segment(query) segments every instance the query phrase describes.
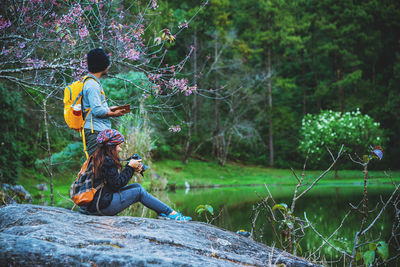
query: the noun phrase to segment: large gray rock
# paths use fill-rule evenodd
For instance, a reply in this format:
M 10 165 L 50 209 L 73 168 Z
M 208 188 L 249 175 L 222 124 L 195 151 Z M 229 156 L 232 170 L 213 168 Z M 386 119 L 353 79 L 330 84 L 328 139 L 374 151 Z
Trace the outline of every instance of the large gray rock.
M 271 266 L 282 263 L 288 266 L 315 266 L 305 260 L 284 252 L 266 246 L 236 234 L 213 226 L 198 222 L 178 223 L 180 222 L 134 217 L 103 217 L 83 215 L 66 209 L 53 207 L 17 204 L 0 207 L 0 266 L 234 266 L 238 265 L 255 266 Z

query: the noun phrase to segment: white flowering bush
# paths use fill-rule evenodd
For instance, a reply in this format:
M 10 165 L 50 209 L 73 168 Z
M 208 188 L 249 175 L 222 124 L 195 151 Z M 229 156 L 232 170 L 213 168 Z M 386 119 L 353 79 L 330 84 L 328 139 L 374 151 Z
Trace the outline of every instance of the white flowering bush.
M 343 114 L 329 110 L 323 111 L 319 114 L 308 114 L 303 118 L 300 136 L 300 149 L 304 154 L 309 150 L 311 160 L 318 161 L 324 156 L 328 155 L 326 148 L 329 148 L 333 152 L 337 152 L 343 143 L 345 151 L 350 153 L 355 152 L 364 153 L 369 149 L 370 145 L 382 145 L 384 141 L 383 132 L 380 128 L 379 122 L 375 122 L 369 115 L 362 115 L 358 108 L 356 111 L 348 112 Z

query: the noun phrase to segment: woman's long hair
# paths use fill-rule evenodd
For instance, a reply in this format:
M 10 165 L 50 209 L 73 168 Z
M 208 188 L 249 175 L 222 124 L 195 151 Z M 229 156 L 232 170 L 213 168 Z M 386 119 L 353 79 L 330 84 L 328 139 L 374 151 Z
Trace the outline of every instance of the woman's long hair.
M 93 154 L 94 173 L 96 179 L 100 179 L 101 177 L 101 168 L 104 162 L 105 158 L 106 155 L 112 158 L 120 171 L 122 167 L 118 153 L 116 149 L 116 145 L 111 146 L 107 145 L 98 145 L 98 147 L 94 153 Z

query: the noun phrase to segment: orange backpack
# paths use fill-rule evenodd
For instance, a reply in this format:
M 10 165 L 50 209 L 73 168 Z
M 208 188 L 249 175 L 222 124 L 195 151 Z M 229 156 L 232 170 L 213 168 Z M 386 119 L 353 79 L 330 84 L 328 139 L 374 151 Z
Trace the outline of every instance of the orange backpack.
M 81 206 L 88 206 L 92 202 L 97 190 L 102 189 L 104 185 L 104 182 L 95 188 L 94 187 L 94 167 L 92 161 L 93 157 L 91 155 L 84 163 L 79 173 L 78 174 L 77 178 L 71 186 L 70 189 L 70 196 L 76 205 Z M 99 212 L 98 204 L 101 196 L 101 191 L 96 205 Z

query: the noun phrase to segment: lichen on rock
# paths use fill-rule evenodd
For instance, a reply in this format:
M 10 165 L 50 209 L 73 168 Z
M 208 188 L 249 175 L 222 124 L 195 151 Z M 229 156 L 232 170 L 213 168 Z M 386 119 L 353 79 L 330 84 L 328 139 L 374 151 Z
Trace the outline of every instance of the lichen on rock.
M 316 266 L 306 260 L 267 246 L 237 234 L 200 222 L 178 222 L 144 218 L 120 216 L 88 216 L 62 208 L 32 205 L 24 205 L 17 204 L 0 207 L 0 265 L 15 266 L 186 266 L 272 266 L 280 264 L 287 266 Z

